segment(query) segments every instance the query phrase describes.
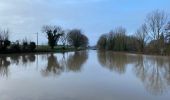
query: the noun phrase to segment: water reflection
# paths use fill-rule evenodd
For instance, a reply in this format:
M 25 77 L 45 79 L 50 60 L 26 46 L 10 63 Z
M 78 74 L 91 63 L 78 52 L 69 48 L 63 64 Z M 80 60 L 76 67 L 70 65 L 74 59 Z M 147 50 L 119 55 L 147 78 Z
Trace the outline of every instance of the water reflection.
M 26 68 L 27 64 L 35 62 L 36 57 L 35 56 L 34 54 L 25 54 L 21 55 L 21 61 L 24 67 L 25 66 Z
M 56 56 L 53 56 L 55 55 L 51 53 L 49 56 L 47 55 L 48 56 L 47 61 L 48 61 L 47 65 L 43 71 L 42 69 L 42 75 L 45 76 L 50 76 L 51 74 L 54 75 L 60 75 L 61 72 L 63 72 L 63 68 L 65 68 L 61 66 L 58 61 Z
M 107 52 L 103 51 L 98 51 L 98 59 L 100 63 L 102 66 L 107 68 L 120 74 L 121 74 L 125 73 L 127 64 L 134 62 L 135 62 L 135 59 L 132 57 L 125 54 L 112 52 L 110 51 Z
M 0 76 L 4 76 L 7 77 L 9 72 L 8 69 L 9 64 L 10 66 L 10 61 L 6 59 L 8 58 L 3 56 L 0 58 Z
M 10 55 L 11 63 L 14 64 L 19 65 L 20 60 L 19 62 L 20 59 L 20 56 L 12 55 Z
M 140 78 L 140 79 L 143 83 L 147 90 L 151 93 L 155 95 L 159 95 L 162 94 L 167 91 L 168 90 L 166 90 L 169 85 L 170 80 L 169 76 L 170 78 L 170 68 L 169 63 L 170 65 L 170 59 L 166 57 L 143 56 L 139 56 L 138 58 L 137 56 L 137 59 L 136 63 L 134 67 L 134 72 L 137 77 Z
M 29 54 L 29 55 L 24 54 L 22 55 L 11 55 L 9 56 L 1 55 L 0 60 L 0 75 L 3 77 L 8 77 L 9 73 L 9 66 L 11 65 L 15 65 L 13 64 L 17 65 L 21 65 L 20 64 L 25 67 L 26 65 L 27 67 L 27 64 L 34 62 L 35 62 L 35 55 L 33 54 Z
M 64 54 L 60 54 L 63 57 L 60 57 L 58 56 L 59 54 L 53 54 L 55 53 L 47 54 L 36 55 L 34 54 L 30 54 L 12 55 L 6 55 L 8 56 L 2 55 L 0 58 L 0 74 L 3 78 L 5 76 L 7 77 L 9 73 L 9 69 L 10 65 L 13 66 L 13 65 L 25 67 L 30 67 L 35 66 L 35 65 L 36 64 L 38 64 L 38 62 L 47 62 L 47 63 L 42 65 L 45 67 L 42 67 L 38 65 L 36 65 L 37 66 L 40 67 L 40 71 L 41 75 L 46 77 L 48 76 L 52 76 L 59 75 L 63 72 L 68 72 L 70 71 L 77 72 L 81 71 L 81 69 L 83 65 L 86 61 L 88 57 L 87 51 L 76 51 L 78 52 L 73 52 Z M 32 62 L 34 64 L 31 66 Z M 59 60 L 58 57 L 60 58 Z M 41 59 L 36 59 L 39 58 Z
M 97 84 L 92 82 L 100 82 L 104 80 L 105 80 L 108 86 L 109 90 L 112 90 L 112 85 L 115 89 L 114 85 L 114 81 L 110 86 L 107 82 L 112 82 L 113 78 L 112 74 L 115 72 L 117 75 L 113 77 L 118 77 L 116 81 L 120 82 L 119 81 L 119 75 L 121 75 L 125 80 L 126 81 L 133 80 L 132 83 L 136 84 L 140 87 L 138 88 L 137 86 L 136 90 L 141 90 L 139 82 L 143 83 L 142 84 L 142 89 L 144 86 L 144 90 L 146 90 L 154 95 L 161 95 L 168 92 L 168 91 L 170 87 L 170 58 L 166 57 L 152 56 L 137 55 L 131 54 L 108 52 L 98 51 L 97 54 L 98 61 L 97 61 L 95 57 L 92 57 L 95 52 L 88 53 L 87 51 L 82 51 L 78 52 L 73 52 L 62 54 L 48 53 L 50 54 L 31 54 L 9 55 L 1 55 L 0 58 L 0 77 L 3 78 L 3 77 L 8 78 L 13 75 L 12 73 L 16 73 L 15 74 L 15 76 L 20 75 L 22 80 L 22 78 L 27 79 L 23 76 L 26 74 L 30 75 L 30 74 L 34 76 L 36 81 L 40 77 L 43 79 L 47 79 L 43 77 L 48 77 L 55 76 L 53 77 L 64 75 L 62 76 L 66 76 L 69 74 L 62 74 L 65 73 L 79 73 L 79 77 L 85 81 L 80 80 L 81 83 L 77 82 L 78 86 L 84 83 L 84 85 L 89 84 L 87 87 L 92 84 Z M 114 72 L 107 72 L 107 75 L 102 78 L 103 75 L 106 74 L 105 71 L 93 71 L 97 69 L 96 68 L 103 70 L 103 68 L 105 68 Z M 89 67 L 88 63 L 89 64 L 93 64 L 94 61 L 96 65 L 96 61 L 99 62 L 101 66 Z M 81 76 L 81 71 L 84 67 L 88 68 L 94 68 L 94 69 L 87 70 L 83 70 L 84 71 L 83 76 Z M 98 84 L 97 90 L 98 89 L 104 89 L 99 87 L 106 87 L 105 84 Z M 89 80 L 95 80 L 90 82 L 88 81 L 83 79 L 85 77 Z M 69 76 L 68 79 L 73 78 L 76 76 Z M 133 85 L 128 83 L 127 87 L 129 86 L 133 87 Z M 91 59 L 87 62 L 86 62 L 88 58 L 89 54 L 90 55 L 89 59 Z M 104 78 L 108 75 L 111 75 L 111 79 L 110 77 Z M 124 90 L 124 88 L 120 86 L 120 90 Z M 38 66 L 38 70 L 34 69 L 37 65 Z M 76 84 L 77 76 L 74 81 Z M 91 77 L 90 75 L 94 75 L 96 77 Z M 60 84 L 67 83 L 68 82 L 64 82 Z M 124 78 L 128 76 L 128 79 Z M 21 74 L 20 71 L 24 72 Z M 25 68 L 23 69 L 21 71 L 21 68 Z M 98 77 L 100 78 L 95 78 Z M 82 87 L 77 87 L 80 88 Z
M 68 65 L 67 70 L 70 71 L 77 72 L 81 71 L 82 66 L 86 61 L 88 59 L 88 55 L 87 52 L 74 52 L 74 54 L 69 55 L 68 59 L 67 60 L 67 67 Z
M 166 57 L 153 56 L 149 56 L 135 55 L 130 54 L 116 53 L 112 52 L 98 51 L 98 60 L 103 67 L 107 68 L 112 71 L 118 72 L 120 74 L 125 74 L 128 67 L 132 67 L 133 71 L 137 77 L 138 78 L 140 79 L 146 89 L 147 90 L 151 93 L 155 95 L 160 95 L 167 91 L 168 86 L 170 86 L 170 58 Z
M 43 76 L 47 76 L 54 75 L 52 76 L 59 75 L 63 72 L 64 72 L 68 71 L 67 72 L 71 71 L 76 72 L 80 72 L 83 65 L 86 61 L 88 57 L 87 51 L 78 51 L 76 52 L 64 54 L 62 54 L 62 58 L 59 60 L 56 58 L 58 57 L 53 54 L 47 55 L 48 56 L 47 58 L 48 64 L 47 62 L 47 67 L 45 67 L 45 70 L 42 70 L 42 74 Z

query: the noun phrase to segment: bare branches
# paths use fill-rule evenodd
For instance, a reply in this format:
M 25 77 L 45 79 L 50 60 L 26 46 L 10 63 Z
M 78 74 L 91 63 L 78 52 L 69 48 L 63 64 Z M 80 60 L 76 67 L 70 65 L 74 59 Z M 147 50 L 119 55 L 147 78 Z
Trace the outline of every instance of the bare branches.
M 42 31 L 42 32 L 46 33 L 48 39 L 48 43 L 52 49 L 53 49 L 55 45 L 57 45 L 58 42 L 60 37 L 61 36 L 65 33 L 64 32 L 60 26 L 56 26 L 46 25 L 47 26 L 43 26 Z
M 8 40 L 9 38 L 9 29 L 3 29 L 5 30 L 0 30 L 0 40 Z
M 52 32 L 56 34 L 62 31 L 62 28 L 59 26 L 45 25 L 44 27 L 43 25 L 42 32 L 46 33 L 51 32 Z
M 138 29 L 137 30 L 135 34 L 135 37 L 138 39 L 139 45 L 140 50 L 143 52 L 145 46 L 147 41 L 148 41 L 149 37 L 148 36 L 148 28 L 146 24 L 142 24 L 140 28 Z
M 68 34 L 65 32 L 64 32 L 61 38 L 60 39 L 60 40 L 65 48 L 65 45 L 67 45 L 68 40 L 67 42 Z
M 146 21 L 149 28 L 151 32 L 151 37 L 156 40 L 157 39 L 161 38 L 160 37 L 160 34 L 163 32 L 165 24 L 167 23 L 167 15 L 164 11 L 158 10 L 156 10 L 152 12 L 147 15 L 147 17 Z
M 148 33 L 149 35 L 148 31 L 149 31 L 147 26 L 145 25 L 147 24 L 142 24 L 139 29 L 138 28 L 135 34 L 136 37 L 140 40 L 146 43 L 148 39 Z

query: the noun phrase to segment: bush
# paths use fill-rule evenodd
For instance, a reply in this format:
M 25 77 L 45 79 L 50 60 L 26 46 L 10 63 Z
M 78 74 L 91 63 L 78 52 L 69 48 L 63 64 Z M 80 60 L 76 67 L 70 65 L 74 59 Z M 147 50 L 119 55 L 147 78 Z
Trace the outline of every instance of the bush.
M 4 40 L 4 49 L 5 49 L 10 46 L 11 42 L 8 40 Z
M 36 47 L 36 43 L 34 42 L 30 42 L 29 46 L 29 50 L 32 51 L 34 51 Z
M 10 48 L 10 51 L 15 52 L 20 52 L 21 50 L 19 43 L 20 42 L 15 42 L 17 43 L 12 44 Z
M 25 50 L 27 50 L 28 44 L 28 42 L 24 41 L 22 45 L 22 49 Z

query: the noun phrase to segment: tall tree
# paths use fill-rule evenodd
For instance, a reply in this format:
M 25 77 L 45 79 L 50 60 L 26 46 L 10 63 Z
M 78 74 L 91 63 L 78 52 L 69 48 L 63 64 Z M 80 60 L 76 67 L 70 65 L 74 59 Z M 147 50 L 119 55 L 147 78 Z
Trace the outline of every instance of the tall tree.
M 147 24 L 151 32 L 151 36 L 154 40 L 158 40 L 160 37 L 161 33 L 163 33 L 164 29 L 165 24 L 166 26 L 167 20 L 167 15 L 164 11 L 158 10 L 156 10 L 148 14 L 146 21 L 147 21 Z
M 67 40 L 68 38 L 68 43 L 76 48 L 81 47 L 87 47 L 88 45 L 88 40 L 87 35 L 86 37 L 83 33 L 82 35 L 82 31 L 78 29 L 74 29 L 68 32 L 68 36 Z
M 47 34 L 48 39 L 48 43 L 52 50 L 53 48 L 54 50 L 54 46 L 57 45 L 58 42 L 60 37 L 65 33 L 62 32 L 64 32 L 61 27 L 57 26 L 53 26 L 47 25 L 45 27 L 44 25 L 42 31 Z
M 139 48 L 138 48 L 142 53 L 144 50 L 144 46 L 145 48 L 146 43 L 148 40 L 149 39 L 148 34 L 148 29 L 146 24 L 142 24 L 144 25 L 140 25 L 142 26 L 138 29 L 137 30 L 135 34 L 135 35 L 138 40 Z
M 101 35 L 97 43 L 97 48 L 101 50 L 105 50 L 106 49 L 107 41 L 107 34 L 102 34 L 104 35 Z
M 108 50 L 123 51 L 127 49 L 126 46 L 126 39 L 127 37 L 125 33 L 126 33 L 126 29 L 122 27 L 118 27 L 116 28 L 112 31 L 111 31 L 108 33 L 102 35 L 99 39 L 97 43 L 97 45 L 99 49 Z
M 114 34 L 114 39 L 115 43 L 114 46 L 114 50 L 118 51 L 122 51 L 126 50 L 126 29 L 122 27 L 117 27 L 116 29 L 115 27 Z

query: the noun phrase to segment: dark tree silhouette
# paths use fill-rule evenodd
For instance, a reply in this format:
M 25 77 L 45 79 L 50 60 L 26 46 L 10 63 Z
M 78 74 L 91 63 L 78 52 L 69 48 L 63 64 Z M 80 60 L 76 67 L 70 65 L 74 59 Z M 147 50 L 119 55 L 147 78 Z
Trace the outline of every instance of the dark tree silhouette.
M 82 35 L 82 31 L 78 29 L 74 29 L 68 32 L 68 43 L 76 48 L 81 47 L 87 47 L 88 45 L 88 39 L 83 33 Z
M 11 43 L 9 40 L 9 30 L 8 29 L 6 30 L 0 30 L 0 49 L 2 50 L 6 50 L 8 46 L 9 47 Z
M 54 46 L 57 45 L 58 42 L 60 37 L 61 36 L 65 33 L 64 32 L 61 27 L 57 26 L 53 26 L 47 25 L 48 26 L 43 26 L 43 27 L 42 31 L 47 34 L 48 39 L 48 43 L 52 50 L 53 48 L 54 50 Z
M 29 47 L 30 51 L 34 51 L 36 47 L 36 43 L 34 42 L 30 42 Z

